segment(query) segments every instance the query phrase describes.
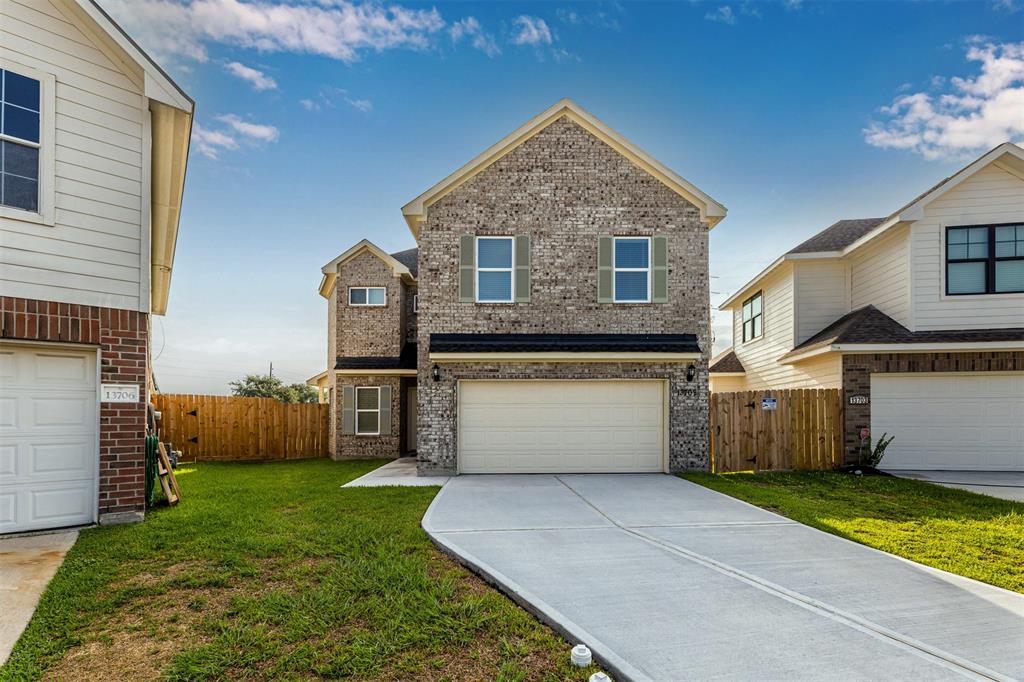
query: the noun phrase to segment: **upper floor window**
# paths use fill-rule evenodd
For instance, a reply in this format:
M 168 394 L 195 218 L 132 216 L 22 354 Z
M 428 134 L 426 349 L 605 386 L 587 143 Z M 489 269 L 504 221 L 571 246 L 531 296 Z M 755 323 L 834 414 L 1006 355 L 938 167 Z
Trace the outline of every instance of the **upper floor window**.
M 615 237 L 613 241 L 613 302 L 638 303 L 650 302 L 651 268 L 651 240 L 647 237 Z
M 742 334 L 744 342 L 760 337 L 763 331 L 763 297 L 762 292 L 758 292 L 743 302 L 742 309 Z
M 946 295 L 1017 293 L 1024 292 L 1024 225 L 1011 225 L 948 227 L 946 233 Z
M 513 237 L 499 237 L 481 236 L 476 238 L 476 301 L 482 303 L 512 303 L 514 299 L 515 250 Z
M 41 94 L 40 81 L 6 70 L 0 70 L 0 204 L 10 207 L 32 212 L 39 211 L 40 126 L 40 110 Z
M 386 305 L 386 289 L 383 287 L 351 287 L 349 290 L 349 304 L 352 306 L 382 306 Z

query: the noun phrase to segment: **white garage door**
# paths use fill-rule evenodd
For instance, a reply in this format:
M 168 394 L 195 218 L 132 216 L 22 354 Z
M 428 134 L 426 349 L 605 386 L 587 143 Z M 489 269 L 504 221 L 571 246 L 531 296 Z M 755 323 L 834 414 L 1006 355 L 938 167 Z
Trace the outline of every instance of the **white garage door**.
M 0 533 L 92 523 L 96 512 L 96 481 L 98 473 L 98 441 L 97 370 L 95 352 L 10 345 L 0 345 Z
M 881 464 L 882 469 L 964 470 L 1010 471 L 1024 469 L 1024 373 L 977 373 L 900 375 L 872 374 L 871 379 L 871 430 L 876 437 L 885 432 L 895 437 Z
M 659 381 L 464 381 L 460 383 L 459 433 L 461 473 L 661 472 L 663 467 L 664 423 L 664 383 Z

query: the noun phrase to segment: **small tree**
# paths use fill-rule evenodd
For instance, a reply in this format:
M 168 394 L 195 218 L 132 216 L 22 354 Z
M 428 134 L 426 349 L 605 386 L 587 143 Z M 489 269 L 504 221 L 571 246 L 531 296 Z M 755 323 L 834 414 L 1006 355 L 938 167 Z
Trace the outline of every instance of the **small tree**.
M 864 428 L 860 433 L 861 439 L 861 454 L 860 458 L 862 466 L 877 468 L 883 458 L 888 445 L 894 440 L 894 436 L 886 438 L 887 433 L 883 433 L 877 442 L 873 444 L 869 429 Z
M 315 388 L 302 383 L 296 383 L 286 386 L 279 378 L 268 375 L 257 375 L 251 374 L 238 381 L 234 381 L 230 383 L 233 395 L 243 397 L 258 397 L 273 398 L 285 403 L 314 403 L 318 401 L 318 394 Z

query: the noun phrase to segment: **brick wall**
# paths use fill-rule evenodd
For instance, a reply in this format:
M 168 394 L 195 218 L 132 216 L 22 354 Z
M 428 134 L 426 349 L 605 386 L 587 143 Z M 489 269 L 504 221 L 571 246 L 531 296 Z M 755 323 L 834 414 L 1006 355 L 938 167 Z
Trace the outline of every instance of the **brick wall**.
M 140 388 L 140 402 L 133 404 L 100 404 L 99 479 L 99 520 L 135 515 L 140 517 L 144 510 L 144 441 L 146 424 L 148 341 L 148 315 L 136 311 L 6 297 L 0 299 L 0 338 L 32 341 L 71 343 L 99 347 L 102 383 L 136 383 Z
M 870 374 L 875 373 L 951 372 L 1024 371 L 1024 352 L 961 352 L 957 353 L 923 353 L 844 355 L 842 359 L 842 382 L 844 406 L 844 444 L 847 462 L 857 462 L 860 443 L 859 430 L 871 427 L 871 404 L 859 405 L 849 405 L 849 395 L 870 395 Z
M 400 279 L 394 276 L 390 267 L 373 254 L 365 252 L 340 266 L 337 283 L 336 315 L 337 355 L 348 357 L 375 356 L 390 357 L 398 356 L 404 342 L 404 306 L 403 285 Z M 348 304 L 348 288 L 357 286 L 377 286 L 386 288 L 386 306 L 352 306 Z
M 435 383 L 430 377 L 429 340 L 430 333 L 461 332 L 535 333 L 694 333 L 705 351 L 709 347 L 708 238 L 698 209 L 576 124 L 564 118 L 552 124 L 430 207 L 420 233 L 419 418 L 419 456 L 423 473 L 454 472 L 456 445 L 454 380 L 487 374 L 531 378 L 626 376 L 666 378 L 670 380 L 672 427 L 670 462 L 673 469 L 707 468 L 707 356 L 697 362 L 697 380 L 685 384 L 685 366 L 524 365 L 520 366 L 445 365 L 445 381 Z M 530 233 L 532 301 L 525 304 L 488 304 L 458 302 L 458 246 L 460 234 L 504 235 Z M 598 304 L 597 299 L 597 237 L 602 234 L 669 235 L 669 304 Z
M 335 417 L 336 446 L 333 459 L 387 458 L 401 456 L 404 442 L 403 415 L 401 407 L 403 386 L 401 376 L 357 376 L 343 375 L 337 377 L 337 385 L 335 394 L 338 407 Z M 390 435 L 378 436 L 342 435 L 342 390 L 344 386 L 386 386 L 391 386 L 391 426 Z

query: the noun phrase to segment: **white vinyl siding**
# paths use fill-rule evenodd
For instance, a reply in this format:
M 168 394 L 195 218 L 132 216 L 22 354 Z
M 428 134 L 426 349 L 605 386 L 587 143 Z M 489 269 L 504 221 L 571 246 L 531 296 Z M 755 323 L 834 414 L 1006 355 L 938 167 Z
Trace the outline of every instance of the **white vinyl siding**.
M 913 324 L 915 330 L 1001 328 L 1021 327 L 1024 321 L 1024 294 L 1003 294 L 948 296 L 944 293 L 945 227 L 961 225 L 983 225 L 1024 222 L 1024 180 L 991 164 L 925 208 L 925 217 L 913 224 L 911 235 L 912 260 Z
M 796 329 L 795 344 L 801 343 L 817 333 L 839 318 L 850 311 L 850 304 L 847 265 L 843 260 L 829 260 L 827 261 L 799 262 L 795 265 L 796 317 Z
M 909 329 L 911 323 L 910 306 L 910 279 L 908 254 L 910 231 L 908 227 L 892 228 L 887 234 L 872 240 L 848 256 L 851 275 L 851 305 L 854 310 L 870 304 Z
M 6 0 L 0 4 L 0 63 L 16 71 L 19 64 L 55 77 L 54 225 L 0 217 L 0 285 L 5 295 L 148 311 L 148 245 L 144 245 L 142 230 L 145 219 L 143 206 L 144 150 L 148 114 L 145 110 L 141 73 L 132 73 L 128 66 L 112 58 L 111 48 L 72 24 L 49 0 Z

